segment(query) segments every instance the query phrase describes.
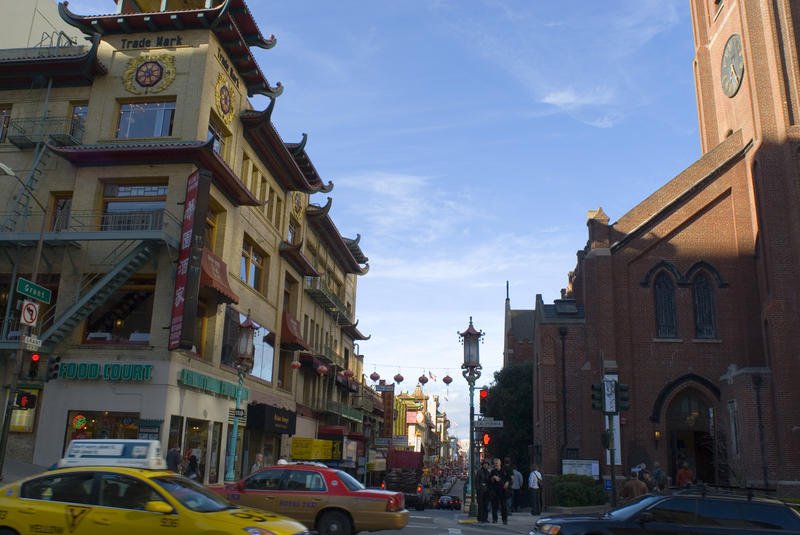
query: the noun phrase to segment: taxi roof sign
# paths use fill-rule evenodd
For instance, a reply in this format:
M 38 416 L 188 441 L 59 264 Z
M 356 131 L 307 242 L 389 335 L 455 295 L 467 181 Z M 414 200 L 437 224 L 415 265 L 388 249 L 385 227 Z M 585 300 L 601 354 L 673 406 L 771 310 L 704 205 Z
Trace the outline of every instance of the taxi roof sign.
M 58 463 L 58 467 L 110 466 L 166 470 L 166 463 L 161 454 L 161 446 L 159 441 L 153 440 L 121 439 L 77 439 L 71 441 L 64 457 Z

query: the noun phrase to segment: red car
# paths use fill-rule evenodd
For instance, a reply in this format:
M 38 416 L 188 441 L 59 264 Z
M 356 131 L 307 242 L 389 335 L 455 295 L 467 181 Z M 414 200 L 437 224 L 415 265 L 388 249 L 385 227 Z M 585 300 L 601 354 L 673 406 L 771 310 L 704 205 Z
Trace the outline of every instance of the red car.
M 289 463 L 265 468 L 228 487 L 212 489 L 222 494 L 232 503 L 286 515 L 317 531 L 322 535 L 330 534 L 349 535 L 360 531 L 399 530 L 407 526 L 409 513 L 405 508 L 403 493 L 398 492 L 367 489 L 348 473 L 316 463 Z

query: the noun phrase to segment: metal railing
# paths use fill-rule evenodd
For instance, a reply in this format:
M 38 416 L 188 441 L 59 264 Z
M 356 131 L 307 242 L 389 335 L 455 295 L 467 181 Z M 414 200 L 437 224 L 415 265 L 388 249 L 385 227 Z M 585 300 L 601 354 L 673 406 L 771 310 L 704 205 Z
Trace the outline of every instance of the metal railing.
M 335 310 L 328 310 L 337 314 L 340 320 L 338 324 L 353 324 L 352 318 L 345 304 L 327 285 L 321 277 L 305 277 L 305 290 L 312 294 L 321 305 L 323 301 Z
M 85 121 L 81 118 L 70 116 L 59 116 L 57 117 L 25 117 L 10 119 L 8 126 L 8 141 L 17 144 L 33 144 L 51 139 L 61 145 L 72 145 L 81 144 L 85 130 Z
M 358 409 L 339 402 L 333 401 L 328 401 L 328 410 L 344 417 L 359 421 L 363 420 L 363 412 Z

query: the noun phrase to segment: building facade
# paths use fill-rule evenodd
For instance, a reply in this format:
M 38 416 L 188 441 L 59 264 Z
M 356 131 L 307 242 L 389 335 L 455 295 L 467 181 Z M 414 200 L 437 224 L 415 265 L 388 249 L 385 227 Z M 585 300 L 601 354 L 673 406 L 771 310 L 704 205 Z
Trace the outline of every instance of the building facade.
M 276 39 L 264 38 L 243 0 L 120 0 L 109 15 L 77 15 L 64 4 L 58 6 L 63 23 L 89 39 L 78 44 L 61 40 L 0 54 L 0 159 L 20 180 L 5 177 L 1 185 L 5 205 L 0 240 L 4 253 L 0 266 L 4 320 L 0 338 L 6 382 L 17 376 L 20 390 L 36 396 L 35 408 L 13 410 L 8 455 L 47 467 L 59 458 L 71 438 L 155 438 L 199 459 L 204 484 L 221 483 L 226 472 L 239 478 L 260 451 L 268 462 L 291 456 L 293 437 L 316 438 L 322 427 L 338 423 L 363 438 L 364 418 L 380 419 L 383 407 L 365 385 L 358 341 L 368 339 L 356 327 L 357 278 L 369 269 L 358 240 L 341 237 L 329 214 L 331 203 L 312 202 L 312 195 L 329 193 L 334 184 L 323 182 L 306 152 L 306 135 L 296 143 L 284 143 L 270 119 L 283 88 L 268 81 L 253 57 L 251 47 L 273 48 Z M 31 332 L 40 342 L 41 366 L 33 364 L 27 350 L 19 367 L 14 357 L 27 330 L 22 298 L 39 305 Z M 53 292 L 48 303 L 20 292 L 20 278 Z M 270 98 L 266 110 L 254 110 L 247 97 L 259 94 Z M 233 448 L 237 459 L 232 470 L 226 463 Z
M 699 481 L 776 488 L 781 495 L 797 494 L 800 487 L 800 394 L 794 384 L 800 379 L 798 364 L 800 287 L 797 283 L 800 267 L 800 182 L 798 176 L 800 77 L 797 70 L 799 5 L 791 1 L 691 0 L 695 45 L 694 62 L 702 157 L 613 223 L 601 209 L 588 212 L 588 243 L 579 253 L 562 300 L 546 306 L 537 298 L 534 387 L 534 447 L 546 473 L 561 473 L 560 460 L 566 457 L 600 460 L 606 475 L 610 459 L 601 447 L 600 436 L 607 423 L 602 414 L 591 409 L 591 385 L 609 379 L 630 385 L 630 409 L 615 420 L 616 464 L 625 468 L 658 461 L 673 478 L 680 463 L 687 462 Z

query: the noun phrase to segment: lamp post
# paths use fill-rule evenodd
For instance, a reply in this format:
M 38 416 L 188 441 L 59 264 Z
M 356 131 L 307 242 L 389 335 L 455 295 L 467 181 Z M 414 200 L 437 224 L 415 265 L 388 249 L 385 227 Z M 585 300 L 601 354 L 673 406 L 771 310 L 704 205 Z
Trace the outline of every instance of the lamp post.
M 19 333 L 19 342 L 16 354 L 16 360 L 9 384 L 9 392 L 4 412 L 4 416 L 0 433 L 0 480 L 1 480 L 8 440 L 8 435 L 17 389 L 19 375 L 21 374 L 25 335 L 30 333 L 30 328 L 24 329 L 20 320 Z M 48 210 L 36 197 L 28 184 L 24 183 L 9 167 L 4 164 L 0 163 L 0 174 L 13 177 L 27 190 L 31 197 L 43 212 L 40 234 L 37 242 L 31 279 L 34 284 L 37 282 L 39 269 L 48 217 Z M 11 302 L 11 294 L 9 294 L 9 306 Z
M 256 327 L 248 318 L 240 325 L 239 341 L 238 348 L 238 362 L 236 367 L 238 374 L 238 386 L 235 401 L 234 421 L 230 445 L 227 455 L 227 467 L 225 475 L 225 481 L 231 483 L 236 481 L 235 474 L 235 463 L 238 435 L 239 415 L 244 376 L 252 369 L 254 346 L 253 340 Z
M 481 366 L 479 360 L 479 344 L 485 333 L 474 328 L 471 316 L 469 326 L 465 331 L 458 333 L 464 348 L 464 360 L 461 367 L 463 376 L 467 381 L 469 385 L 470 418 L 469 425 L 469 475 L 468 484 L 470 492 L 469 516 L 477 516 L 476 505 L 476 494 L 473 480 L 475 471 L 474 458 L 475 441 L 474 424 L 474 389 L 476 380 L 481 376 Z

